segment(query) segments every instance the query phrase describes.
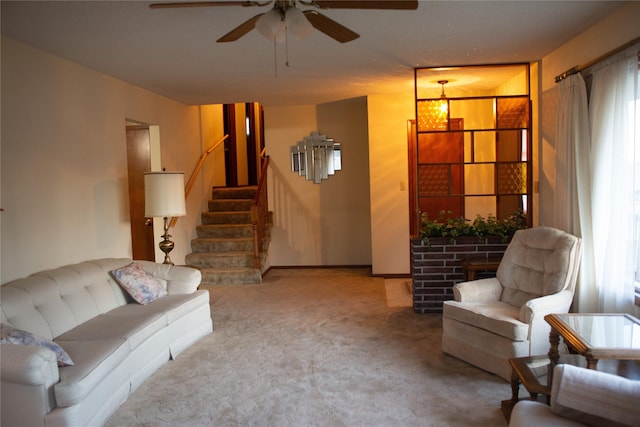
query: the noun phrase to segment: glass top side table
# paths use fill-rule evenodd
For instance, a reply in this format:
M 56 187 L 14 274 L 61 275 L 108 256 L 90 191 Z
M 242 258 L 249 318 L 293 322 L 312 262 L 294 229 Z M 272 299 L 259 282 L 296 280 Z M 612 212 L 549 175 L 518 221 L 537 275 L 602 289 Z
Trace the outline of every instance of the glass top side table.
M 558 361 L 558 343 L 561 336 L 570 349 L 585 357 L 587 361 L 587 368 L 596 370 L 598 359 L 640 360 L 640 320 L 627 314 L 607 314 L 599 313 L 593 314 L 575 313 L 567 314 L 550 314 L 544 317 L 551 327 L 549 338 L 550 342 L 549 357 L 551 364 L 551 372 Z

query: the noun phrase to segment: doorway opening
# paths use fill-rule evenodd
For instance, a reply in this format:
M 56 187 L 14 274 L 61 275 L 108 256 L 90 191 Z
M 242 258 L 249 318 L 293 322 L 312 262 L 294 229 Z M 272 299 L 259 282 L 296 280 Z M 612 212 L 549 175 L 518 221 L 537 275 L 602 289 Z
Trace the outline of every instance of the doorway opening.
M 260 155 L 265 146 L 264 142 L 263 107 L 258 103 L 247 103 L 223 104 L 223 116 L 224 134 L 230 135 L 225 142 L 225 179 L 227 188 L 247 185 L 257 185 L 260 177 Z

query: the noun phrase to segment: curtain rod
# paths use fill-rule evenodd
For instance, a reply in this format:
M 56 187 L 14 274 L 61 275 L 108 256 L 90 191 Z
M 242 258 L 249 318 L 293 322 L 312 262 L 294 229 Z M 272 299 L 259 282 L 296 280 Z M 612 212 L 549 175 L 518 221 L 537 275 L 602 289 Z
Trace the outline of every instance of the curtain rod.
M 634 45 L 640 41 L 640 37 L 638 37 L 628 42 L 585 64 L 580 66 L 575 66 L 564 72 L 560 74 L 555 77 L 555 82 L 558 83 L 571 75 L 576 74 L 610 57 Z

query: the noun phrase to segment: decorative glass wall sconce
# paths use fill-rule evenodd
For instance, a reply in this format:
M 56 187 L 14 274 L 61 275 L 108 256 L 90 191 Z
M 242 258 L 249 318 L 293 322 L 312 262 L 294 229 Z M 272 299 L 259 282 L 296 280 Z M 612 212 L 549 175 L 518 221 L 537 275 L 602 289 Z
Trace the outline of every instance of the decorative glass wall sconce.
M 327 179 L 337 171 L 341 170 L 341 144 L 336 142 L 325 135 L 320 135 L 319 132 L 312 132 L 310 136 L 304 137 L 303 141 L 299 141 L 296 146 L 291 146 L 291 166 L 292 172 L 297 172 L 299 176 L 305 176 L 307 180 L 313 180 L 314 183 L 319 184 L 323 179 Z

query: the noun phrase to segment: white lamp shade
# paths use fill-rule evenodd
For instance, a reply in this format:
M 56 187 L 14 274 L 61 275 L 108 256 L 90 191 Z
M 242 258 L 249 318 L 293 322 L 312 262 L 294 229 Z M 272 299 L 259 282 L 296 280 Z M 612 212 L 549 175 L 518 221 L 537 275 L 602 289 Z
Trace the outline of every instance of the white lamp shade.
M 265 37 L 269 40 L 273 40 L 277 38 L 279 34 L 281 27 L 284 27 L 284 23 L 282 21 L 282 15 L 279 10 L 274 8 L 260 17 L 256 22 L 256 30 Z
M 144 179 L 145 193 L 145 217 L 174 217 L 186 215 L 184 184 L 184 172 L 164 172 L 151 172 L 145 173 Z
M 286 19 L 286 23 L 287 27 L 295 37 L 299 39 L 303 39 L 307 37 L 311 32 L 313 28 L 311 24 L 305 16 L 300 10 L 295 7 L 292 7 L 287 10 L 285 15 Z

